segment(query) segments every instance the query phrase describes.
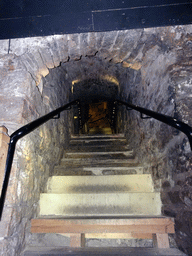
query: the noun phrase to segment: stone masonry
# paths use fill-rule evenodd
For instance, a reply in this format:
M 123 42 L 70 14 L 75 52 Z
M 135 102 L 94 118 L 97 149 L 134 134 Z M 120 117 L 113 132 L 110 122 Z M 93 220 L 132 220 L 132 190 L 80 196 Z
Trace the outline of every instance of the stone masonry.
M 192 46 L 192 25 L 171 27 L 79 34 L 5 40 L 0 41 L 0 89 L 0 125 L 5 126 L 10 134 L 23 125 L 66 103 L 73 94 L 73 88 L 77 82 L 95 78 L 102 81 L 108 81 L 118 84 L 121 98 L 143 107 L 168 115 L 173 116 L 192 126 L 191 102 L 192 88 L 191 66 Z M 156 189 L 161 190 L 163 205 L 162 214 L 176 217 L 176 241 L 179 248 L 192 256 L 192 227 L 191 223 L 192 213 L 192 194 L 191 190 L 192 164 L 190 147 L 185 135 L 153 119 L 142 120 L 138 113 L 121 108 L 121 117 L 119 123 L 126 134 L 130 144 L 144 164 L 146 173 L 152 173 Z M 38 204 L 39 194 L 43 189 L 48 178 L 52 173 L 53 167 L 59 162 L 62 152 L 67 146 L 68 137 L 72 130 L 72 120 L 69 112 L 62 113 L 61 120 L 52 120 L 18 142 L 10 183 L 10 188 L 8 192 L 5 211 L 10 211 L 9 229 L 6 235 L 0 233 L 2 246 L 1 255 L 20 255 L 29 234 L 30 219 L 38 214 Z

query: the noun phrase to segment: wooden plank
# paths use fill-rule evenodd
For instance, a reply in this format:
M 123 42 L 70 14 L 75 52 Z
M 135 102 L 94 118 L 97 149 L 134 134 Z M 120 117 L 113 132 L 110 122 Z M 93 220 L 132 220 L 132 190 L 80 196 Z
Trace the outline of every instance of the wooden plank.
M 159 234 L 167 233 L 168 229 L 167 228 L 167 224 L 163 224 L 160 222 L 155 225 L 155 223 L 154 222 L 152 226 L 147 218 L 146 221 L 141 224 L 141 221 L 125 220 L 125 224 L 118 224 L 117 220 L 116 219 L 114 224 L 114 222 L 108 223 L 108 219 L 105 224 L 102 219 L 102 223 L 94 224 L 89 224 L 92 222 L 86 223 L 85 221 L 87 220 L 64 220 L 58 219 L 60 220 L 54 219 L 36 219 L 38 220 L 33 219 L 31 224 L 31 232 L 34 233 L 149 233 L 149 229 L 151 233 L 161 233 Z M 170 227 L 170 222 L 169 225 Z
M 169 226 L 174 225 L 174 221 L 173 218 L 166 218 L 162 217 L 156 218 L 151 218 L 139 217 L 137 218 L 131 218 L 121 219 L 123 218 L 103 219 L 98 218 L 96 219 L 58 219 L 52 218 L 46 219 L 48 218 L 42 219 L 44 218 L 36 219 L 32 219 L 31 222 L 33 227 L 34 223 L 36 225 L 45 225 L 48 223 L 53 226 L 58 225 L 64 224 L 65 225 L 71 225 L 75 224 L 80 225 L 98 225 L 96 224 L 103 225 L 164 225 L 168 227 Z
M 169 241 L 168 234 L 163 234 L 155 233 L 157 234 L 153 234 L 153 239 L 154 247 L 159 248 L 163 248 L 161 249 L 165 248 L 163 249 L 169 248 Z
M 159 225 L 131 225 L 112 225 L 114 226 L 108 225 L 78 225 L 74 224 L 76 225 L 70 225 L 52 226 L 50 227 L 49 225 L 43 226 L 32 226 L 31 228 L 31 232 L 34 233 L 100 233 L 132 233 L 130 232 L 137 233 L 149 233 L 149 229 L 152 233 L 166 233 L 166 229 L 165 226 Z
M 70 237 L 70 247 L 85 247 L 85 234 L 71 234 Z

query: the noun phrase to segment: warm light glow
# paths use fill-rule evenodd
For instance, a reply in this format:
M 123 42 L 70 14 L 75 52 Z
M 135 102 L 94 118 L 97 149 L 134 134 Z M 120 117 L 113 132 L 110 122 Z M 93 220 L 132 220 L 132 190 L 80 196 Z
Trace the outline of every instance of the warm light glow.
M 119 82 L 116 77 L 108 75 L 107 75 L 100 77 L 104 80 L 106 80 L 115 84 L 118 86 L 119 86 Z
M 77 80 L 73 80 L 72 83 L 73 86 L 74 84 L 80 82 L 82 80 L 78 79 Z

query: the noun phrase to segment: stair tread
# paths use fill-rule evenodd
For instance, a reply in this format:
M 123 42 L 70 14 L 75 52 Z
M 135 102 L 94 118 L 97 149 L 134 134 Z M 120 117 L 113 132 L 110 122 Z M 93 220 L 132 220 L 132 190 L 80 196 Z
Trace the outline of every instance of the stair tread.
M 101 134 L 95 135 L 97 134 L 93 135 L 71 135 L 71 139 L 76 139 L 89 138 L 87 139 L 94 138 L 92 139 L 97 138 L 105 138 L 103 137 L 110 138 L 125 138 L 125 135 L 122 133 L 118 133 L 120 134 L 112 134 L 114 135 L 109 134 L 111 135 Z
M 137 193 L 116 193 L 82 194 L 50 194 L 46 193 L 40 194 L 40 215 L 51 215 L 80 216 L 84 215 L 87 216 L 94 215 L 98 216 L 111 215 L 116 215 L 123 216 L 124 214 L 129 215 L 161 215 L 161 201 L 159 192 L 145 192 L 140 193 L 136 192 Z
M 80 165 L 74 164 L 70 162 L 70 167 L 68 166 L 63 165 L 55 166 L 54 171 L 54 175 L 60 176 L 63 175 L 76 175 L 78 176 L 83 175 L 81 176 L 88 175 L 122 175 L 139 174 L 143 174 L 143 166 L 141 166 L 136 163 L 121 164 L 122 165 L 111 163 L 113 164 L 106 164 L 105 162 L 105 165 L 101 163 L 99 165 L 98 163 L 90 165 Z
M 89 167 L 75 167 L 68 169 L 70 168 L 63 167 L 57 166 L 59 167 L 55 167 L 55 174 L 53 175 L 61 176 L 65 175 L 66 176 L 71 176 L 76 175 L 74 176 L 96 175 L 100 175 L 104 176 L 109 175 L 125 175 L 138 174 L 142 174 L 143 172 L 143 168 L 141 167 L 116 167 L 118 168 L 112 167 Z
M 69 162 L 75 163 L 75 162 L 79 163 L 77 162 L 82 162 L 82 164 L 86 164 L 86 165 L 91 163 L 92 164 L 104 164 L 109 163 L 113 164 L 118 163 L 118 164 L 125 163 L 125 164 L 132 163 L 138 163 L 138 160 L 134 158 L 118 159 L 117 158 L 111 159 L 106 159 L 90 158 L 62 158 L 61 161 L 61 166 L 63 162 L 64 163 Z
M 47 185 L 47 189 L 48 193 L 93 193 L 93 192 L 97 193 L 106 192 L 104 193 L 117 192 L 154 192 L 152 178 L 150 174 L 137 174 L 135 175 L 120 175 L 116 176 L 112 175 L 108 175 L 104 177 L 102 176 L 63 176 L 53 176 L 49 178 Z
M 131 155 L 133 155 L 133 151 L 131 150 L 125 150 L 127 151 L 123 150 L 125 151 L 106 151 L 108 152 L 102 151 L 86 152 L 74 152 L 66 151 L 65 154 L 68 155 L 105 155 L 116 154 L 114 155 L 118 154 Z
M 119 151 L 117 152 L 65 152 L 64 156 L 64 160 L 65 158 L 70 159 L 70 158 L 75 159 L 81 159 L 79 158 L 88 159 L 100 160 L 105 159 L 130 159 L 134 158 L 133 152 L 131 151 Z
M 123 146 L 116 146 L 116 147 L 114 150 L 112 146 L 108 146 L 102 145 L 104 146 L 95 145 L 89 146 L 91 145 L 83 146 L 80 145 L 78 146 L 73 145 L 75 146 L 68 148 L 66 152 L 72 152 L 70 153 L 79 152 L 106 152 L 110 151 L 113 152 L 120 151 L 118 152 L 127 151 L 131 151 L 131 149 L 125 145 Z
M 126 139 L 120 138 L 122 139 L 118 139 L 112 138 L 114 139 L 96 139 L 92 140 L 88 139 L 78 139 L 70 140 L 69 144 L 72 145 L 77 145 L 79 144 L 84 146 L 85 145 L 92 145 L 90 146 L 97 145 L 107 145 L 105 146 L 110 145 L 127 145 L 127 143 Z

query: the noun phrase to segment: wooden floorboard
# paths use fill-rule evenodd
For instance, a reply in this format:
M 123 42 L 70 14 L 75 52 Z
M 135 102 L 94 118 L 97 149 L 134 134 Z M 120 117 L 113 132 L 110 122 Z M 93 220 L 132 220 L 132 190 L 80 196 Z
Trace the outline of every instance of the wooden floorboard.
M 89 219 L 85 220 L 84 219 L 80 220 L 66 219 L 32 219 L 31 224 L 31 232 L 34 233 L 104 233 L 129 233 L 133 232 L 138 233 L 154 233 L 174 233 L 174 221 L 170 218 L 153 218 L 149 219 L 99 219 L 93 220 Z

